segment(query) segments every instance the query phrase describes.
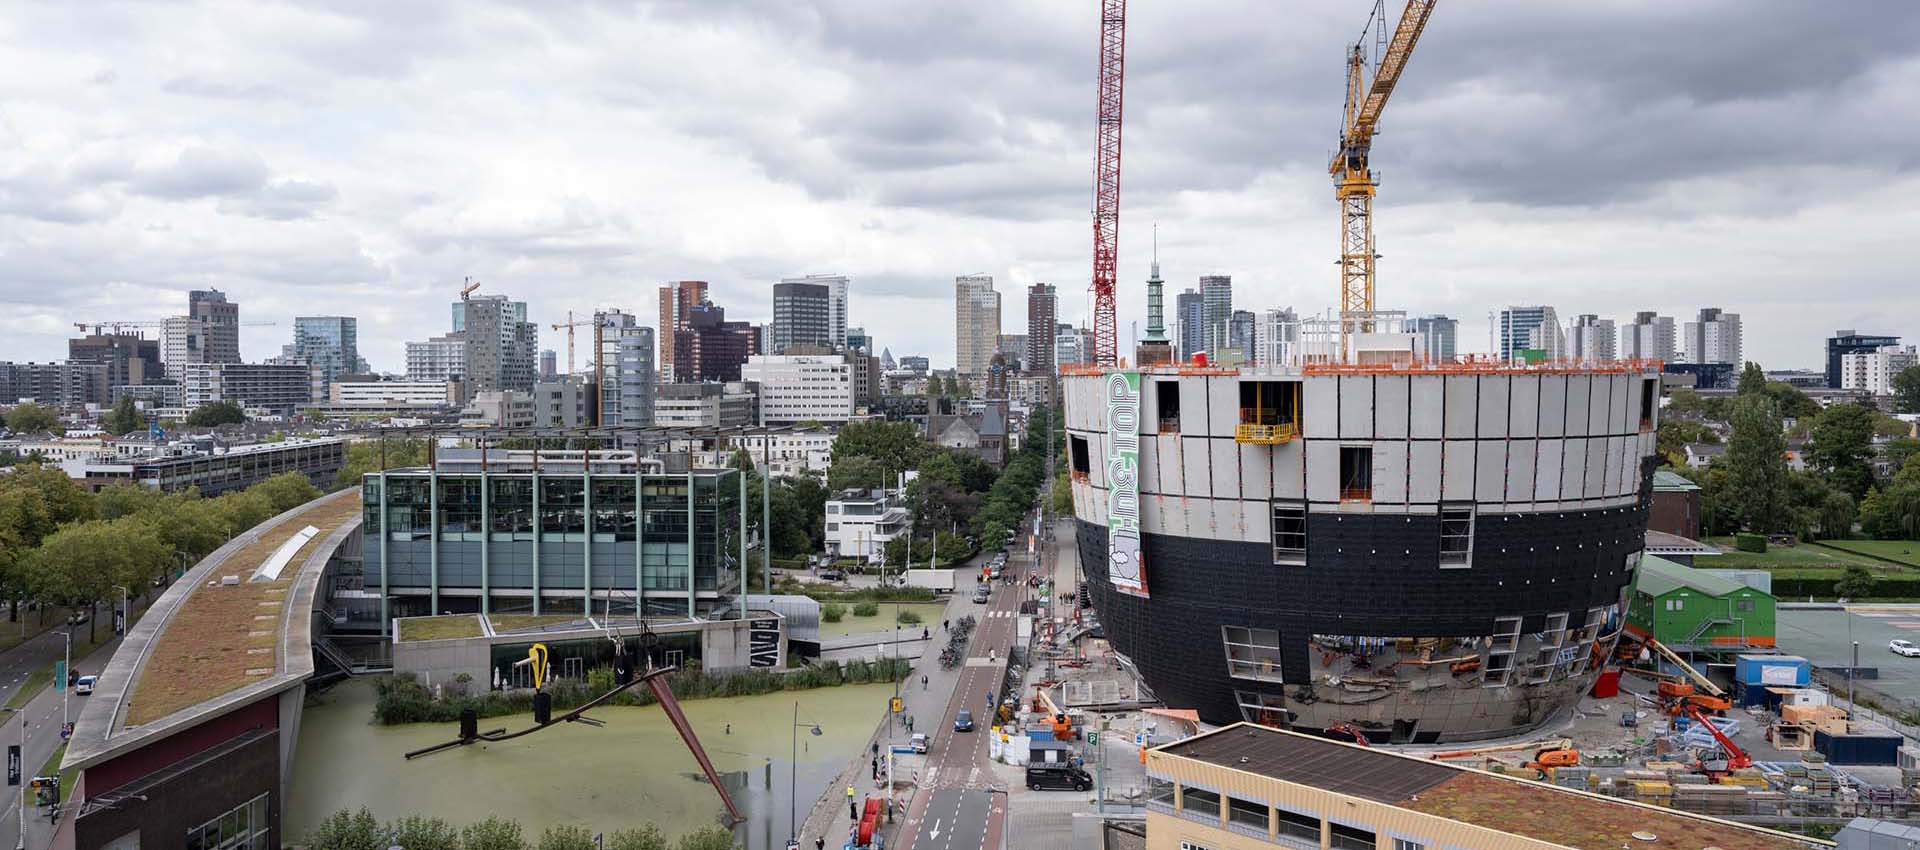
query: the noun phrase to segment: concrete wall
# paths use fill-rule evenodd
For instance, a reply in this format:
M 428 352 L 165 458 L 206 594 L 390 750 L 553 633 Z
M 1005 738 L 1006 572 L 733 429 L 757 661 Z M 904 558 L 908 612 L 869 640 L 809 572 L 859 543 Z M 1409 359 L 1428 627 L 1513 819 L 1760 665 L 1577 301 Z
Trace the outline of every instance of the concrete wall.
M 497 644 L 523 644 L 534 641 L 549 642 L 587 640 L 606 637 L 606 631 L 591 629 L 537 633 L 519 633 L 444 640 L 399 642 L 394 645 L 394 672 L 416 674 L 425 682 L 437 683 L 451 682 L 458 674 L 467 673 L 476 683 L 489 681 L 491 674 L 491 647 Z M 785 667 L 787 636 L 784 620 L 777 615 L 757 613 L 747 619 L 654 625 L 653 630 L 661 635 L 697 631 L 701 634 L 702 667 L 713 672 L 760 666 Z M 774 660 L 770 665 L 766 662 L 764 640 L 759 664 L 754 663 L 754 624 L 771 622 L 780 635 L 773 646 Z M 631 638 L 635 630 L 627 625 L 621 632 Z

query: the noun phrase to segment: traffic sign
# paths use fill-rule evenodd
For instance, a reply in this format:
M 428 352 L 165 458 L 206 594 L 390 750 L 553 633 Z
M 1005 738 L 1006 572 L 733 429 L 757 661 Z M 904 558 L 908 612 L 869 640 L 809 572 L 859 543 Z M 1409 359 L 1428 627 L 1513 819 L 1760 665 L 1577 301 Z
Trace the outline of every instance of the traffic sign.
M 7 758 L 7 786 L 16 786 L 20 784 L 22 775 L 21 760 L 21 750 L 19 744 L 9 744 Z
M 1095 731 L 1088 731 L 1086 734 L 1086 739 L 1089 746 L 1097 746 L 1099 743 L 1099 732 Z

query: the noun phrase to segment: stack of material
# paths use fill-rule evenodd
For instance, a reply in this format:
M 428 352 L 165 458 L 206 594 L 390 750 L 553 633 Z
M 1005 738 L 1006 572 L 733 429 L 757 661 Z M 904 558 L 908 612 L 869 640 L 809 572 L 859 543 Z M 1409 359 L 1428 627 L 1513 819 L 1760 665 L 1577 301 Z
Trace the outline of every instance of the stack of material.
M 1847 718 L 1845 710 L 1829 705 L 1804 704 L 1802 705 L 1781 705 L 1781 716 L 1784 723 L 1806 726 L 1816 732 L 1825 732 L 1831 735 L 1845 735 L 1847 731 Z
M 1814 729 L 1811 725 L 1802 723 L 1790 723 L 1782 721 L 1774 724 L 1768 731 L 1769 740 L 1775 748 L 1785 751 L 1807 751 L 1812 749 Z
M 1555 768 L 1553 772 L 1553 784 L 1562 787 L 1580 790 L 1588 790 L 1595 781 L 1592 768 L 1568 766 Z
M 1720 816 L 1739 816 L 1749 814 L 1748 788 L 1739 786 L 1700 784 L 1676 785 L 1674 785 L 1672 807 L 1692 812 Z
M 1630 791 L 1629 796 L 1641 802 L 1661 806 L 1671 807 L 1674 791 L 1672 784 L 1664 781 L 1637 780 L 1626 783 Z

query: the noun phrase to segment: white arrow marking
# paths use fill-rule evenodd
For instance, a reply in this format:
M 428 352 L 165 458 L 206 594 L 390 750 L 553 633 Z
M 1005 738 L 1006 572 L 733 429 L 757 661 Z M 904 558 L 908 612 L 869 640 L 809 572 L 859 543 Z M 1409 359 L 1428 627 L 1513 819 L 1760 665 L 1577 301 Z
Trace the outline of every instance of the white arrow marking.
M 930 833 L 930 838 L 934 840 L 938 840 L 940 833 L 940 826 L 941 820 L 937 819 Z

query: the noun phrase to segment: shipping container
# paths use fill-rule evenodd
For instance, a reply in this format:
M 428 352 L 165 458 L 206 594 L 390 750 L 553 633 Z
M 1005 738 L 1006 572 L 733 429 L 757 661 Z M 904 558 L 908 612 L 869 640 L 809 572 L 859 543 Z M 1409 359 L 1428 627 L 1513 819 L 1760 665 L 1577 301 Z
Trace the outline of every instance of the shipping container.
M 1810 663 L 1800 656 L 1743 654 L 1737 657 L 1737 681 L 1745 685 L 1803 687 L 1810 683 Z
M 1899 735 L 1878 733 L 1834 735 L 1824 731 L 1815 731 L 1815 749 L 1826 756 L 1830 763 L 1844 765 L 1897 765 L 1898 753 L 1903 740 Z

